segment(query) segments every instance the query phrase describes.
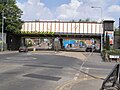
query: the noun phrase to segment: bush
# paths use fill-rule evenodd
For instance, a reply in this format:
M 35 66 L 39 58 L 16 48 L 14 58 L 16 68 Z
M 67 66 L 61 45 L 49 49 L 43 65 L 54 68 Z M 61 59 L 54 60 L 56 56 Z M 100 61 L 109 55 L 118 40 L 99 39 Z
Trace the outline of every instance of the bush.
M 113 49 L 106 52 L 110 55 L 120 55 L 120 50 L 116 49 Z
M 120 55 L 120 50 L 116 49 L 113 49 L 109 50 L 103 49 L 102 53 L 101 54 L 104 62 L 105 61 L 109 61 L 109 55 Z

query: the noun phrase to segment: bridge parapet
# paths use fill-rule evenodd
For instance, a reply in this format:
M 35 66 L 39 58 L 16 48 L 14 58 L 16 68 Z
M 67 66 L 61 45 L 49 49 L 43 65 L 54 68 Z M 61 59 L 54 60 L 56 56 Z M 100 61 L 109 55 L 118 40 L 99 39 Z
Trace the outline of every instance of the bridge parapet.
M 69 22 L 53 21 L 25 21 L 25 22 L 22 27 L 21 32 L 27 33 L 26 32 L 29 34 L 30 33 L 38 33 L 43 34 L 41 33 L 48 34 L 56 34 L 54 33 L 58 34 L 56 33 L 61 34 L 103 34 L 103 30 L 102 25 L 101 23 L 93 22 Z

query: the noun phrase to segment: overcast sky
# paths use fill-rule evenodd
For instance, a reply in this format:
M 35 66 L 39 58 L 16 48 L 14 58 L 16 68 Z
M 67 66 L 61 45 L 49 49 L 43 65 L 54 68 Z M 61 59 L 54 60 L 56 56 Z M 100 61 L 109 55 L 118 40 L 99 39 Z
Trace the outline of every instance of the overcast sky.
M 89 18 L 92 20 L 100 21 L 101 19 L 101 9 L 99 8 L 91 8 L 91 6 L 97 7 L 101 7 L 102 9 L 102 18 L 105 19 L 111 19 L 115 20 L 115 25 L 118 26 L 119 19 L 120 15 L 120 0 L 17 0 L 17 4 L 22 11 L 24 12 L 22 18 L 24 20 L 66 20 L 76 20 L 78 21 L 80 19 L 86 20 L 84 19 Z

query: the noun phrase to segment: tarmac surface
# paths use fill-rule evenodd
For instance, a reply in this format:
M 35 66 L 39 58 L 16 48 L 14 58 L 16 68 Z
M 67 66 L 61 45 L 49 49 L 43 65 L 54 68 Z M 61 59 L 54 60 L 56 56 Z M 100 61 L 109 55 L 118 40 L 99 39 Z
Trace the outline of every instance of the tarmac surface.
M 55 90 L 99 90 L 102 84 L 103 80 L 100 78 L 107 78 L 105 77 L 109 74 L 104 75 L 100 74 L 101 75 L 97 74 L 96 75 L 95 74 L 96 78 L 94 77 L 90 77 L 92 76 L 83 73 L 79 71 L 77 71 L 79 72 L 75 74 L 77 75 L 73 78 L 74 79 L 70 81 L 66 83 L 65 83 L 62 85 L 57 89 Z M 29 52 L 28 54 L 47 54 L 58 55 L 70 57 L 73 57 L 83 61 L 82 69 L 79 69 L 84 71 L 84 68 L 88 68 L 89 65 L 86 65 L 86 63 L 93 63 L 93 65 L 98 65 L 100 66 L 101 64 L 107 66 L 114 66 L 116 63 L 103 62 L 102 58 L 101 57 L 100 53 L 83 52 L 77 52 L 61 51 L 57 52 L 51 51 L 37 51 L 33 52 Z M 20 53 L 17 51 L 3 51 L 5 52 L 0 52 L 0 54 L 5 54 L 16 53 Z M 90 72 L 86 71 L 84 72 L 88 73 Z M 93 69 L 95 69 L 94 67 Z

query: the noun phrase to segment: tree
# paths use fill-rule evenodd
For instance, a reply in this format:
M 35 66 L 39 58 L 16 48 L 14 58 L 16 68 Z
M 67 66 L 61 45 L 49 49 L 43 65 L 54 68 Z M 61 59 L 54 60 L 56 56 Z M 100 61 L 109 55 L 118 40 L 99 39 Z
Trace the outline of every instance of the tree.
M 88 18 L 84 21 L 89 22 L 90 20 L 90 18 Z
M 115 35 L 116 36 L 120 36 L 120 28 L 118 27 L 119 28 L 115 28 L 114 36 Z
M 4 21 L 4 31 L 11 32 L 17 31 L 21 30 L 22 26 L 22 22 L 23 23 L 21 19 L 21 16 L 23 12 L 20 10 L 16 4 L 16 0 L 0 0 L 0 26 L 1 26 L 3 25 L 1 25 L 2 23 L 2 18 L 3 14 L 5 18 Z M 1 31 L 1 27 L 0 28 L 0 32 Z
M 80 18 L 78 22 L 81 22 L 83 20 L 81 19 Z

